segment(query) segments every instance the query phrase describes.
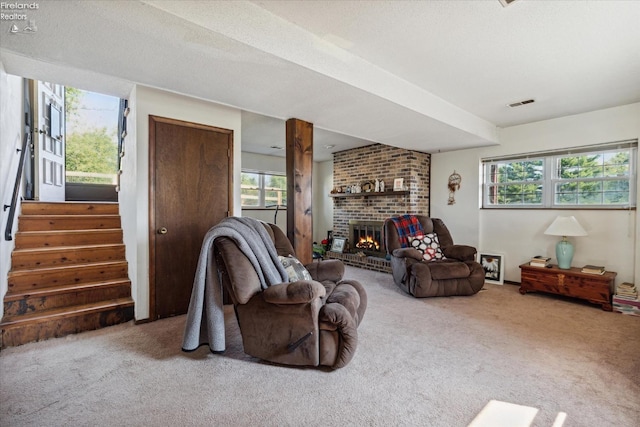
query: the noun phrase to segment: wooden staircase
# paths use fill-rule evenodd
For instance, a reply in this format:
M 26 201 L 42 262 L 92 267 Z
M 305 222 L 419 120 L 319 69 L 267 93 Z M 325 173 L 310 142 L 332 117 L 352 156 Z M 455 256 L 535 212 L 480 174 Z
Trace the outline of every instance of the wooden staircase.
M 4 316 L 0 322 L 1 334 L 0 348 L 4 348 L 109 326 L 133 319 L 133 302 L 118 207 L 117 203 L 49 203 L 24 201 L 22 205 L 22 212 L 19 216 L 11 267 L 8 277 L 8 291 L 4 298 Z

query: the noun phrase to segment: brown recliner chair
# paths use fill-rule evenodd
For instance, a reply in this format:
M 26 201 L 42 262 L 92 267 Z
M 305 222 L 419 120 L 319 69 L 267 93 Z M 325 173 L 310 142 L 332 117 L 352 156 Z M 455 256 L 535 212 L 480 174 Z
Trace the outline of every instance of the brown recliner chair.
M 258 276 L 249 260 L 240 250 L 232 238 L 220 237 L 214 241 L 214 250 L 223 285 L 232 301 L 240 328 L 245 353 L 264 360 L 280 364 L 306 366 L 326 366 L 334 369 L 342 367 L 349 363 L 355 352 L 358 341 L 357 329 L 364 315 L 367 305 L 367 295 L 362 285 L 354 280 L 343 280 L 344 266 L 340 260 L 326 260 L 305 265 L 313 280 L 301 280 L 273 285 L 263 290 Z M 292 245 L 281 230 L 273 224 L 264 224 L 274 241 L 279 256 L 295 255 Z
M 398 231 L 394 222 L 391 218 L 385 220 L 383 229 L 385 247 L 391 258 L 392 272 L 394 281 L 401 289 L 415 297 L 428 297 L 470 295 L 477 293 L 484 286 L 485 272 L 481 265 L 475 261 L 476 249 L 470 246 L 454 244 L 450 233 L 441 219 L 433 218 L 422 215 L 416 215 L 418 221 L 422 227 L 425 234 L 435 233 L 439 239 L 440 247 L 446 259 L 427 261 L 423 260 L 423 253 L 413 247 L 401 245 Z

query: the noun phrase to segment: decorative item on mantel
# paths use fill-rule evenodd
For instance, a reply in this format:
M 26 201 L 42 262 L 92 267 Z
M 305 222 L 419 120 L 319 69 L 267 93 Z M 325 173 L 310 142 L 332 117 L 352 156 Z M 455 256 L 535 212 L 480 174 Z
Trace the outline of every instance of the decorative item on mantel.
M 373 192 L 375 188 L 375 182 L 372 180 L 367 180 L 366 182 L 365 180 L 361 186 L 361 188 L 362 192 L 369 193 L 369 192 Z
M 448 181 L 449 196 L 448 201 L 448 205 L 452 205 L 455 204 L 455 200 L 454 195 L 455 191 L 459 190 L 461 185 L 461 176 L 455 171 L 449 176 Z
M 562 236 L 562 240 L 557 243 L 556 248 L 556 256 L 559 269 L 570 269 L 574 253 L 574 246 L 567 240 L 567 236 L 587 236 L 587 233 L 574 216 L 558 216 L 543 234 L 549 235 Z

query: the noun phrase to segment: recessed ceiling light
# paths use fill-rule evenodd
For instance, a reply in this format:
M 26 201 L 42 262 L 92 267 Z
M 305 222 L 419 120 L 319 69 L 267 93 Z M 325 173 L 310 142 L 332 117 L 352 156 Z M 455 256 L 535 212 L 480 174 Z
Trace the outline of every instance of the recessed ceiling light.
M 509 104 L 507 105 L 510 107 L 515 107 L 532 103 L 536 102 L 535 101 L 534 99 L 530 99 L 522 101 L 521 101 Z

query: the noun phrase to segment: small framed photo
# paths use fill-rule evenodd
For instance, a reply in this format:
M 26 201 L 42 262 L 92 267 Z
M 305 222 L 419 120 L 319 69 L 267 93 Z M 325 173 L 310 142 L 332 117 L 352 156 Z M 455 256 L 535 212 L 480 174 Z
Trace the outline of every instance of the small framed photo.
M 478 261 L 483 267 L 485 274 L 485 283 L 500 284 L 501 286 L 504 282 L 504 272 L 505 268 L 504 263 L 504 254 L 493 252 L 478 252 Z
M 347 238 L 335 237 L 333 239 L 332 245 L 330 250 L 333 252 L 341 253 L 344 251 L 346 243 Z
M 394 179 L 394 183 L 393 190 L 396 191 L 402 191 L 404 186 L 404 179 L 402 178 L 396 178 Z

